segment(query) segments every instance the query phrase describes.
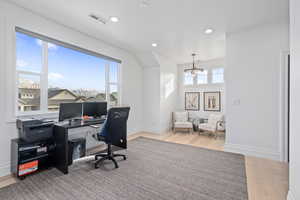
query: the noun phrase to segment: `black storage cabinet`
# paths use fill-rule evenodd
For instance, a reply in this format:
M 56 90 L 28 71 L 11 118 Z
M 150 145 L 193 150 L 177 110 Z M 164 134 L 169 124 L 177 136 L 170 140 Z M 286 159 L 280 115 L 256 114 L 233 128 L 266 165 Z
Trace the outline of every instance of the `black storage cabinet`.
M 14 139 L 12 140 L 11 141 L 11 172 L 17 177 L 21 179 L 23 179 L 28 175 L 36 172 L 43 169 L 48 168 L 53 166 L 53 158 L 55 147 L 54 141 L 52 140 L 47 140 L 36 142 L 27 142 L 21 139 Z M 25 164 L 26 164 L 33 162 L 38 162 L 37 169 L 29 173 L 23 174 L 20 171 L 20 167 Z

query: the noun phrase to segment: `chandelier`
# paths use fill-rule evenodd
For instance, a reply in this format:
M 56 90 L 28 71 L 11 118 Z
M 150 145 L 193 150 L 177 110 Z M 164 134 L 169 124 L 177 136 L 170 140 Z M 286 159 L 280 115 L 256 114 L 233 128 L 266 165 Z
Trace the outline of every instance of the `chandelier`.
M 199 73 L 204 71 L 204 69 L 202 68 L 197 68 L 195 64 L 195 59 L 194 59 L 196 55 L 195 53 L 192 54 L 193 60 L 192 68 L 186 69 L 185 68 L 184 72 L 188 72 L 191 73 L 192 76 L 195 76 Z

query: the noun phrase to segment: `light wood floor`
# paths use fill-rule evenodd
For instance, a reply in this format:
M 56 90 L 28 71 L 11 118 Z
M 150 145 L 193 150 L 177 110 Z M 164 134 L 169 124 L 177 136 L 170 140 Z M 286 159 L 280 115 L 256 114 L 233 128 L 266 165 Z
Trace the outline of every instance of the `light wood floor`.
M 288 166 L 287 164 L 275 161 L 253 157 L 246 156 L 246 169 L 249 200 L 286 200 L 286 197 L 288 189 Z M 206 135 L 199 135 L 195 133 L 194 134 L 178 133 L 175 134 L 171 133 L 162 134 L 162 135 L 147 133 L 140 133 L 129 136 L 129 141 L 135 138 L 141 136 L 165 141 L 195 146 L 205 148 L 216 150 L 223 151 L 224 139 L 221 138 L 215 139 Z M 0 178 L 0 188 L 11 184 L 16 183 L 16 179 L 10 176 Z

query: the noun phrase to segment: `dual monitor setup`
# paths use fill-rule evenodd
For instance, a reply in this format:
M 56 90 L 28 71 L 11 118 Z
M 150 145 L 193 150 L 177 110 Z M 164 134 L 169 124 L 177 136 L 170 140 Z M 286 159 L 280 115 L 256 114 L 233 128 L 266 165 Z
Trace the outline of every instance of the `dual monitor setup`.
M 85 119 L 86 120 L 94 120 L 101 119 L 102 117 L 107 115 L 107 102 L 85 102 L 81 103 L 64 103 L 60 104 L 59 115 L 59 121 L 61 122 L 67 120 Z

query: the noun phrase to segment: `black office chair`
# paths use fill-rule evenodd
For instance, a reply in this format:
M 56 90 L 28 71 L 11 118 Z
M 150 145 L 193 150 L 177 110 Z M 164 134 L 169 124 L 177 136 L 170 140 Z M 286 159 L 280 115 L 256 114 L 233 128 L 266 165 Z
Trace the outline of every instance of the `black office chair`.
M 130 108 L 128 107 L 115 107 L 117 108 L 113 108 L 109 109 L 106 121 L 104 124 L 104 126 L 103 130 L 99 133 L 98 133 L 96 138 L 100 141 L 104 141 L 107 145 L 108 146 L 107 151 L 107 153 L 103 153 L 97 154 L 95 156 L 96 163 L 95 164 L 95 168 L 99 168 L 99 164 L 105 160 L 110 160 L 114 162 L 115 168 L 118 168 L 118 164 L 116 160 L 113 158 L 118 157 L 123 157 L 124 160 L 126 160 L 126 155 L 120 154 L 114 154 L 111 147 L 112 145 L 126 149 L 127 147 L 127 122 Z

